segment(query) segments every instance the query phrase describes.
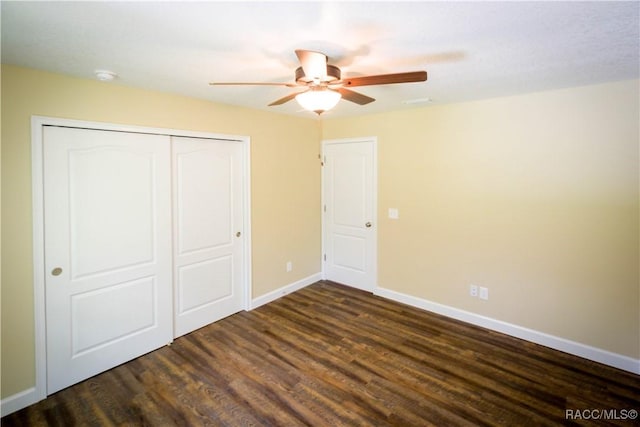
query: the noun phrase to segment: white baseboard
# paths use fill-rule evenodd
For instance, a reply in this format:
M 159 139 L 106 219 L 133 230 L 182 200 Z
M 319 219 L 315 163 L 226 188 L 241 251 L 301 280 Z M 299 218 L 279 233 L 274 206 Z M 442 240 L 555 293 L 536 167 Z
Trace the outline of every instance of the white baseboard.
M 0 401 L 0 416 L 4 417 L 5 416 L 24 408 L 37 402 L 41 400 L 36 392 L 36 388 L 33 387 L 8 397 Z
M 636 374 L 640 374 L 640 360 L 558 337 L 473 313 L 387 289 L 378 287 L 373 294 L 395 301 L 462 321 L 542 345 Z M 254 309 L 312 284 L 322 279 L 322 273 L 317 273 L 277 289 L 269 293 L 252 300 L 250 310 Z M 0 403 L 0 415 L 4 416 L 26 407 L 41 400 L 34 387 L 3 399 Z
M 263 305 L 276 300 L 281 297 L 310 285 L 322 279 L 322 273 L 317 273 L 277 289 L 259 297 L 252 299 L 251 303 L 250 310 L 257 308 Z
M 473 313 L 383 288 L 378 287 L 374 290 L 374 294 L 392 300 L 482 327 L 571 354 L 640 375 L 640 359 L 636 359 L 551 335 Z

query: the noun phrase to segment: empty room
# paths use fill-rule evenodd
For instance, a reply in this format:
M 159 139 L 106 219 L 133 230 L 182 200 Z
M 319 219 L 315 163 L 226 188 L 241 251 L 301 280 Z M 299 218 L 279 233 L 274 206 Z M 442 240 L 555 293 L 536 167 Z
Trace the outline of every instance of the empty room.
M 637 1 L 569 2 L 330 1 L 277 2 L 153 1 L 1 1 L 1 421 L 3 426 L 240 425 L 268 426 L 635 425 L 640 409 L 640 5 Z

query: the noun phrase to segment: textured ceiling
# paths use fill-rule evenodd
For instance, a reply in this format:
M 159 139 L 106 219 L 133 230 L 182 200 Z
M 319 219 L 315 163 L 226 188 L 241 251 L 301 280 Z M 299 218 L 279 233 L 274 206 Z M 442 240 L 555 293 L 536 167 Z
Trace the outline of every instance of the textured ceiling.
M 356 88 L 361 92 L 378 100 L 363 107 L 343 100 L 328 116 L 335 117 L 410 108 L 404 101 L 427 98 L 438 104 L 598 83 L 639 77 L 640 27 L 640 2 L 232 2 L 25 2 L 1 1 L 2 62 L 92 79 L 94 70 L 107 68 L 120 76 L 112 83 L 176 93 L 217 102 L 304 116 L 313 114 L 302 111 L 295 101 L 271 108 L 267 104 L 291 92 L 291 88 L 263 86 L 237 87 L 210 87 L 209 81 L 243 81 L 292 82 L 298 63 L 293 49 L 317 50 L 329 55 L 329 62 L 342 68 L 343 77 L 427 69 L 429 80 L 421 83 Z

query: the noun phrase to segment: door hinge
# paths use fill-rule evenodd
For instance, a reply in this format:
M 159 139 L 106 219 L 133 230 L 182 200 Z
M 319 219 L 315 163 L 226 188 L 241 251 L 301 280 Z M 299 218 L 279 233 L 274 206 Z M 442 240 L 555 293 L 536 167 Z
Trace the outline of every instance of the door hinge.
M 323 210 L 326 214 L 327 209 L 326 206 L 326 203 L 323 208 Z
M 324 261 L 326 261 L 326 255 L 325 253 L 323 257 Z

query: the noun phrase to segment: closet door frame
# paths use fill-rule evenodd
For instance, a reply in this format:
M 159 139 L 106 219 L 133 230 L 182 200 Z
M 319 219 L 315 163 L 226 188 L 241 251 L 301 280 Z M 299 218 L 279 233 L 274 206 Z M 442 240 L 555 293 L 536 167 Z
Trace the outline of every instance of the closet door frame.
M 24 396 L 31 404 L 47 398 L 47 377 L 45 295 L 44 209 L 44 196 L 43 169 L 44 165 L 43 146 L 43 126 L 53 126 L 161 135 L 213 139 L 237 142 L 242 145 L 242 170 L 243 178 L 242 199 L 243 217 L 242 221 L 245 240 L 243 255 L 244 262 L 242 287 L 243 297 L 243 310 L 250 309 L 251 293 L 251 220 L 250 157 L 250 137 L 242 136 L 163 128 L 157 128 L 87 121 L 40 116 L 31 117 L 32 187 L 33 272 L 35 341 L 35 387 L 29 390 L 30 397 Z

